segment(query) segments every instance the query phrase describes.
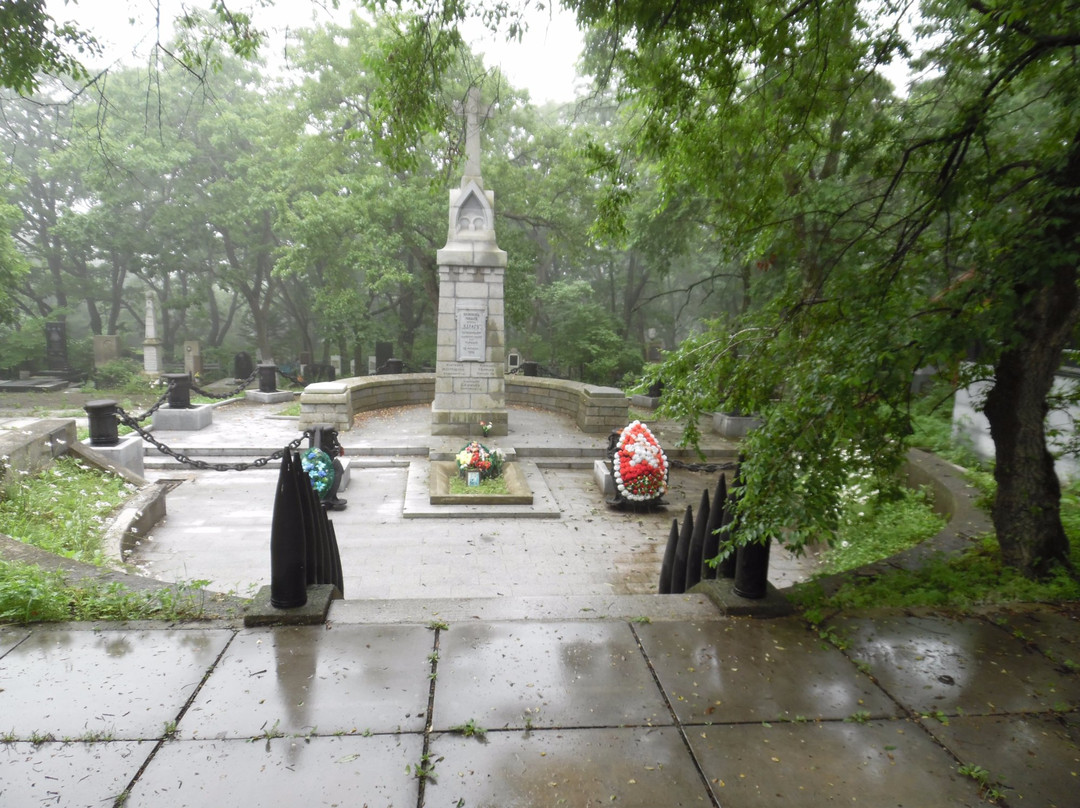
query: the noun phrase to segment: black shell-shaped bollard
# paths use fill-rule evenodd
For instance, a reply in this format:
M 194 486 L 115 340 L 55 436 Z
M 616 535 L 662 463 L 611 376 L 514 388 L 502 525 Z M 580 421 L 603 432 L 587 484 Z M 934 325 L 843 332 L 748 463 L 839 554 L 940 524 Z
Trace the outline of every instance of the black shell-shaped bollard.
M 719 532 L 726 509 L 727 491 L 725 475 L 721 473 L 714 495 L 705 530 L 704 541 L 702 552 L 703 559 L 702 574 L 702 580 L 717 579 L 717 567 L 708 563 L 718 555 L 721 538 Z
M 306 554 L 304 520 L 300 499 L 301 495 L 294 470 L 292 453 L 287 451 L 282 459 L 274 502 L 270 540 L 271 572 L 271 606 L 281 609 L 303 606 L 307 602 L 305 560 Z
M 676 550 L 674 563 L 672 569 L 671 590 L 673 594 L 682 594 L 685 590 L 686 573 L 688 562 L 689 552 L 693 531 L 693 512 L 691 506 L 687 506 L 685 512 Z
M 672 573 L 676 551 L 679 539 L 679 535 L 678 520 L 673 519 L 671 530 L 661 565 L 660 577 L 658 589 L 658 594 L 671 594 L 671 589 Z
M 694 526 L 689 547 L 685 581 L 684 591 L 688 591 L 701 580 L 703 572 L 705 533 L 710 514 L 710 506 L 708 490 L 703 490 L 698 510 L 694 518 Z

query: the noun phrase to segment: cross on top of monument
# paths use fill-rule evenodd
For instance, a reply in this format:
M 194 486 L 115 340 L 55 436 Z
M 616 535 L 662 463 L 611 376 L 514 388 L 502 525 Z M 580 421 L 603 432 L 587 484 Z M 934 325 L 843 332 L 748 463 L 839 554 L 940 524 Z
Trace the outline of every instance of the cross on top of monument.
M 463 183 L 469 179 L 475 179 L 479 181 L 481 177 L 480 160 L 480 136 L 481 122 L 490 116 L 491 105 L 482 106 L 480 102 L 480 93 L 478 87 L 472 86 L 468 92 L 465 105 L 457 104 L 457 113 L 464 115 L 466 122 L 466 140 L 465 144 L 466 164 L 463 177 Z

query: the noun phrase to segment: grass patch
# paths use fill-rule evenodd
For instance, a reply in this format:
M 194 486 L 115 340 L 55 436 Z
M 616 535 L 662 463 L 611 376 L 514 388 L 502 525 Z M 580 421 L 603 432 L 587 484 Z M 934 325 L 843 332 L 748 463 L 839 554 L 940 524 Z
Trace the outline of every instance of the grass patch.
M 301 405 L 299 400 L 275 413 L 280 416 L 297 417 L 301 414 Z
M 11 468 L 7 469 L 0 495 L 0 531 L 11 537 L 58 555 L 90 563 L 98 563 L 101 559 L 101 543 L 107 517 L 135 491 L 135 487 L 119 477 L 90 467 L 75 457 L 63 456 L 36 474 Z
M 858 567 L 898 553 L 931 538 L 945 526 L 946 520 L 932 511 L 929 493 L 924 490 L 901 489 L 893 498 L 849 504 L 832 547 L 821 556 L 823 573 L 829 574 Z
M 0 560 L 0 624 L 104 620 L 117 621 L 147 619 L 173 620 L 198 619 L 204 615 L 204 581 L 177 584 L 174 589 L 163 589 L 152 592 L 132 592 L 117 582 L 88 584 L 75 586 L 66 584 L 61 573 L 43 570 L 37 566 Z
M 505 477 L 489 478 L 481 481 L 480 486 L 469 487 L 466 481 L 459 476 L 453 476 L 448 479 L 449 486 L 448 493 L 454 495 L 503 495 L 511 493 Z

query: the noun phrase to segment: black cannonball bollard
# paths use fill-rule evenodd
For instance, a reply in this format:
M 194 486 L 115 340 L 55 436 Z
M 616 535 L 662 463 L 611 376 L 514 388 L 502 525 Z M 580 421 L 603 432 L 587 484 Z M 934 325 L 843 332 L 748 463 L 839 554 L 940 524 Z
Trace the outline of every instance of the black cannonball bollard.
M 276 382 L 277 370 L 277 366 L 273 364 L 261 364 L 257 367 L 259 383 L 259 392 L 264 393 L 273 393 L 277 392 Z
M 113 400 L 96 400 L 85 403 L 84 410 L 89 414 L 90 446 L 114 446 L 119 444 L 117 409 L 117 402 Z
M 186 409 L 191 408 L 190 396 L 191 392 L 191 376 L 186 373 L 171 373 L 163 375 L 169 384 L 168 395 L 168 405 L 170 409 Z

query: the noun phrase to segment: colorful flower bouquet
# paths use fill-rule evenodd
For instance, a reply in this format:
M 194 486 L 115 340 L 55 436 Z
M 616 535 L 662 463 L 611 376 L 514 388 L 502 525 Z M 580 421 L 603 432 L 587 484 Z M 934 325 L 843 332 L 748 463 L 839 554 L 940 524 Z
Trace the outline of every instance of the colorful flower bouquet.
M 333 462 L 328 454 L 317 448 L 311 448 L 304 452 L 301 458 L 302 469 L 309 476 L 312 486 L 318 495 L 320 499 L 324 498 L 333 486 L 334 478 Z
M 469 471 L 479 471 L 481 479 L 497 478 L 501 475 L 505 458 L 504 453 L 499 449 L 490 449 L 477 441 L 473 441 L 458 452 L 455 458 L 457 469 L 460 476 L 467 477 Z
M 480 421 L 480 429 L 484 437 L 490 436 L 489 435 L 493 426 L 492 422 Z
M 647 426 L 636 420 L 623 429 L 618 441 L 613 459 L 613 474 L 617 490 L 624 499 L 642 502 L 658 499 L 667 491 L 669 470 L 667 457 Z

